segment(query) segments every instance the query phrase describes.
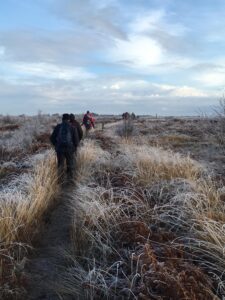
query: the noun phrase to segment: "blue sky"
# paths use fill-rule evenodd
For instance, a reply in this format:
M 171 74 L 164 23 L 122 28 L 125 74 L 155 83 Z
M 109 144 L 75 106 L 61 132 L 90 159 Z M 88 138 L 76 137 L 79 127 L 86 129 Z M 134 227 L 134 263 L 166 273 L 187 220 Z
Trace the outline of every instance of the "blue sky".
M 138 114 L 189 115 L 210 110 L 224 93 L 225 81 L 225 2 L 221 0 L 185 0 L 104 0 L 100 1 L 88 0 L 9 0 L 0 2 L 0 114 L 35 114 L 39 110 L 50 113 L 70 111 L 76 113 L 81 113 L 88 109 L 100 113 L 120 113 L 124 111 L 134 111 Z

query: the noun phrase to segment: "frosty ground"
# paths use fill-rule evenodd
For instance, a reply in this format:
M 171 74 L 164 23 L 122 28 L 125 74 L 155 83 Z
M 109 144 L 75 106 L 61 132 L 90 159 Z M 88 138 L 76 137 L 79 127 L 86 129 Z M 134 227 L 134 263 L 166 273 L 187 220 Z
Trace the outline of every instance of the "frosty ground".
M 55 156 L 48 141 L 52 126 L 58 121 L 58 116 L 46 116 L 41 115 L 33 117 L 1 117 L 1 167 L 0 171 L 1 189 L 1 265 L 0 292 L 2 299 L 221 299 L 224 295 L 224 243 L 225 239 L 224 224 L 225 219 L 224 208 L 225 193 L 224 182 L 224 140 L 220 123 L 217 119 L 199 118 L 142 118 L 124 123 L 112 117 L 99 120 L 99 126 L 82 143 L 77 154 L 77 173 L 73 185 L 58 184 Z M 105 124 L 103 131 L 101 121 Z

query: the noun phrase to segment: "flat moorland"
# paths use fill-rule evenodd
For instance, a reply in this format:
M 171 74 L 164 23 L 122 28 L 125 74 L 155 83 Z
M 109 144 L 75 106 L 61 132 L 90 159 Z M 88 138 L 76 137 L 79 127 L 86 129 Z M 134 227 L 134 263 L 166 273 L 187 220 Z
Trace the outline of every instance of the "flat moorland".
M 1 253 L 0 295 L 4 299 L 179 299 L 221 299 L 225 296 L 224 285 L 224 247 L 225 239 L 224 224 L 225 220 L 224 153 L 224 134 L 219 120 L 199 118 L 142 118 L 124 121 L 111 118 L 99 119 L 99 126 L 82 141 L 77 153 L 76 174 L 73 185 L 61 184 L 57 178 L 55 155 L 47 139 L 57 119 L 56 116 L 39 116 L 23 120 L 19 119 L 2 121 L 1 130 L 1 188 L 0 219 Z

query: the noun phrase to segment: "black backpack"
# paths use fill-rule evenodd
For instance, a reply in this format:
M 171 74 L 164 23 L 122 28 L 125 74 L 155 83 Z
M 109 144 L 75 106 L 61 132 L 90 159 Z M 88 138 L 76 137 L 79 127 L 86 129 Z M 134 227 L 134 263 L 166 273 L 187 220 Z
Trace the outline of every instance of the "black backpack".
M 57 147 L 64 148 L 69 148 L 73 146 L 72 137 L 72 132 L 70 124 L 66 123 L 62 123 L 59 129 L 59 132 L 57 138 Z

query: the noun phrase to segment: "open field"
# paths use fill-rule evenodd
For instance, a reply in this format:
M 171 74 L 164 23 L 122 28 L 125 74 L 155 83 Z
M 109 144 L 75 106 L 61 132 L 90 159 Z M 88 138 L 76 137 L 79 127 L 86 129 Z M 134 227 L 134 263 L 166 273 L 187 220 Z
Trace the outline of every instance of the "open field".
M 225 231 L 225 185 L 225 134 L 218 119 L 194 118 L 139 118 L 133 121 L 122 122 L 115 117 L 97 117 L 98 126 L 89 136 L 82 141 L 77 154 L 76 177 L 73 185 L 58 184 L 55 155 L 49 143 L 49 138 L 52 128 L 59 120 L 58 116 L 48 116 L 40 115 L 35 117 L 1 117 L 0 124 L 1 139 L 0 144 L 1 158 L 0 179 L 1 184 L 0 221 L 1 250 L 0 299 L 152 299 L 221 299 L 225 298 L 224 275 L 225 262 L 224 255 Z

